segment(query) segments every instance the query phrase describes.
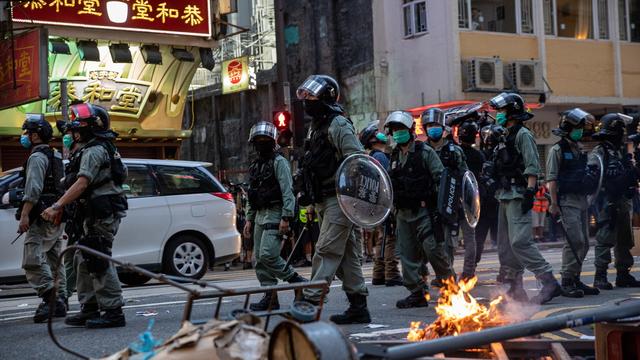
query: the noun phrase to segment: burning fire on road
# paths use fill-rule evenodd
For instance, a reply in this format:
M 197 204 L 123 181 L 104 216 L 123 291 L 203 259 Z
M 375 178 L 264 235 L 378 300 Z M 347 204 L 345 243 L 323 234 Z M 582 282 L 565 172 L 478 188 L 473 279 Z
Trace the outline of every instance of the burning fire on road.
M 477 276 L 466 280 L 456 281 L 452 278 L 443 281 L 443 285 L 440 290 L 440 295 L 435 308 L 438 318 L 432 323 L 425 327 L 421 321 L 411 322 L 410 331 L 407 337 L 408 341 L 419 341 L 433 339 L 446 336 L 454 336 L 466 332 L 479 331 L 486 328 L 500 326 L 512 322 L 503 312 L 503 296 L 499 296 L 490 302 L 488 308 L 471 295 L 470 291 L 474 288 L 477 282 Z

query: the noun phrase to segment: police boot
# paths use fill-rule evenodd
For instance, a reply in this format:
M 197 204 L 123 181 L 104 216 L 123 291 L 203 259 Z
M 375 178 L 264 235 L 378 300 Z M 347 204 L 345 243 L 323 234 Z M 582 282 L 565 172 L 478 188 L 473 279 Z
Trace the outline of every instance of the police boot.
M 563 277 L 561 282 L 562 292 L 562 296 L 572 298 L 580 298 L 584 297 L 584 293 L 582 290 L 578 289 L 574 279 L 572 278 L 567 278 Z
M 562 295 L 562 289 L 560 285 L 551 272 L 547 272 L 537 276 L 538 280 L 542 282 L 542 288 L 538 294 L 531 299 L 533 303 L 542 305 L 548 302 L 555 297 Z
M 522 276 L 519 276 L 514 279 L 510 279 L 508 280 L 503 278 L 504 283 L 509 284 L 509 288 L 506 295 L 512 299 L 519 302 L 528 302 L 529 300 L 528 296 L 523 286 L 523 281 Z
M 350 304 L 349 308 L 342 314 L 333 315 L 328 319 L 336 324 L 347 324 L 370 323 L 371 321 L 369 312 L 367 308 L 366 296 L 359 294 L 346 294 Z
M 583 291 L 584 295 L 598 295 L 600 292 L 600 290 L 594 287 L 591 287 L 587 285 L 580 280 L 580 276 L 575 277 L 575 283 L 577 288 Z
M 38 306 L 38 307 L 35 312 L 35 314 L 33 318 L 34 323 L 42 323 L 47 321 L 49 316 L 49 307 L 48 300 L 44 297 L 42 301 Z
M 397 276 L 395 277 L 394 277 L 385 281 L 384 283 L 386 287 L 401 286 L 405 285 L 401 276 Z
M 269 291 L 270 292 L 266 292 L 262 299 L 259 302 L 250 304 L 250 310 L 255 311 L 265 311 L 269 309 L 271 303 L 271 310 L 277 310 L 280 308 L 277 293 L 275 294 Z M 272 301 L 273 298 L 273 303 Z
M 606 269 L 596 269 L 596 272 L 594 278 L 594 287 L 601 290 L 610 290 L 614 289 L 612 284 L 608 282 Z
M 106 328 L 121 327 L 125 327 L 126 323 L 124 314 L 119 306 L 119 308 L 106 310 L 102 315 L 98 318 L 91 319 L 86 321 L 86 327 L 90 329 Z
M 618 271 L 616 278 L 616 282 L 615 283 L 616 287 L 627 288 L 633 288 L 640 287 L 640 281 L 636 280 L 628 271 Z
M 85 327 L 87 320 L 100 319 L 100 313 L 97 304 L 82 304 L 81 307 L 81 311 L 75 315 L 69 316 L 65 319 L 65 324 L 70 326 Z
M 290 278 L 286 280 L 287 282 L 292 284 L 295 283 L 308 282 L 309 280 L 301 276 L 296 272 L 294 272 L 294 273 Z
M 424 291 L 414 291 L 407 297 L 396 302 L 396 307 L 402 309 L 411 308 L 424 307 L 428 307 L 428 302 L 425 296 Z
M 66 299 L 62 297 L 57 297 L 56 300 L 55 304 L 54 317 L 66 317 L 68 308 L 66 304 Z

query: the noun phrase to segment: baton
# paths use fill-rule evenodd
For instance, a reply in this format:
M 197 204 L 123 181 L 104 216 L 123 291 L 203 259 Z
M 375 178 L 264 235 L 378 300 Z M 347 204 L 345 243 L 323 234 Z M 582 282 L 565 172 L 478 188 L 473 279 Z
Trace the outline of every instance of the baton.
M 386 222 L 384 223 L 383 224 L 383 231 L 381 243 L 381 249 L 379 253 L 378 259 L 381 260 L 383 260 L 385 256 L 386 239 L 387 235 L 387 222 Z
M 25 232 L 20 232 L 16 238 L 11 242 L 11 245 L 13 245 L 24 233 Z
M 293 256 L 299 244 L 302 237 L 307 230 L 307 226 L 305 225 L 302 229 L 299 235 L 297 240 L 293 246 L 285 264 L 283 268 L 283 271 L 287 269 L 288 266 L 290 266 Z

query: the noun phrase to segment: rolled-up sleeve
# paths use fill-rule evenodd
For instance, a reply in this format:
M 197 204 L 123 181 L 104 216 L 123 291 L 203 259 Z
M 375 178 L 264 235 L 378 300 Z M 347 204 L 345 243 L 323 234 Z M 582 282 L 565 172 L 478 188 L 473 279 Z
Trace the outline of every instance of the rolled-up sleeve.
M 535 140 L 533 136 L 530 132 L 521 130 L 519 134 L 516 137 L 516 147 L 521 153 L 525 167 L 522 175 L 529 176 L 538 176 L 541 171 L 539 160 L 539 156 Z
M 555 145 L 550 149 L 547 159 L 546 168 L 546 181 L 550 182 L 558 180 L 559 171 L 561 158 L 560 157 L 561 154 L 559 146 Z
M 282 207 L 282 217 L 293 217 L 295 208 L 295 197 L 292 190 L 293 184 L 290 168 L 286 159 L 282 157 L 278 157 L 274 164 L 276 176 L 281 189 L 283 206 Z
M 34 153 L 27 162 L 27 166 L 24 193 L 23 201 L 35 204 L 39 199 L 43 189 L 48 163 L 46 155 L 39 153 Z
M 102 166 L 108 159 L 108 154 L 106 150 L 101 146 L 95 146 L 91 148 L 86 150 L 82 156 L 80 167 L 77 177 L 86 177 L 90 183 L 93 182 L 98 175 Z

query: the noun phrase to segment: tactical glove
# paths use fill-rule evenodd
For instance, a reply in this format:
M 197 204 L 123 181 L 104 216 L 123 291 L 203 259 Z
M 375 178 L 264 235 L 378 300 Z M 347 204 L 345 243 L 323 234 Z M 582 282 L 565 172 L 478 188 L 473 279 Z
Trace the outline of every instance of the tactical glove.
M 535 194 L 536 194 L 536 189 L 534 188 L 527 188 L 524 193 L 524 197 L 521 204 L 522 213 L 525 214 L 529 212 L 533 207 Z

